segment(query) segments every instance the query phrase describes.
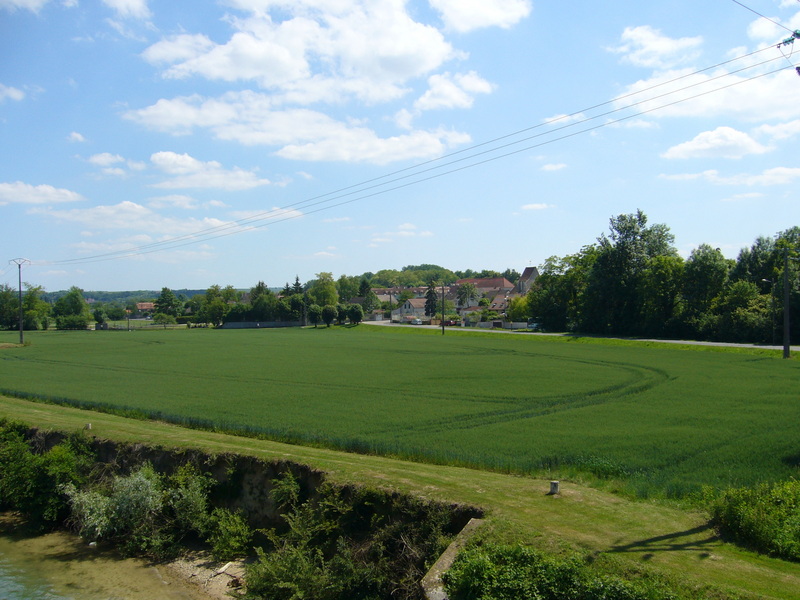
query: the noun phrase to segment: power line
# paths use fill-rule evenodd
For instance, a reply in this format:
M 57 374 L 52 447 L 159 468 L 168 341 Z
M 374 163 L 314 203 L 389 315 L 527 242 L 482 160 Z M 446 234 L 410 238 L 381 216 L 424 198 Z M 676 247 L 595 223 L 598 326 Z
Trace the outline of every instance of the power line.
M 655 96 L 586 118 L 576 120 L 547 131 L 489 148 L 485 147 L 562 121 L 572 119 L 579 115 L 697 75 L 770 49 L 765 48 L 612 99 L 557 118 L 492 139 L 449 154 L 329 192 L 232 222 L 161 241 L 126 249 L 86 257 L 39 263 L 57 265 L 90 263 L 137 256 L 182 247 L 249 231 L 393 191 L 490 162 L 623 121 L 775 73 L 783 69 L 768 72 L 621 118 L 489 158 L 423 177 L 423 175 L 502 150 L 641 105 L 763 65 L 780 58 L 772 58 Z
M 760 13 L 748 6 L 737 0 L 730 0 L 740 6 L 766 20 L 794 34 L 795 32 L 784 25 Z

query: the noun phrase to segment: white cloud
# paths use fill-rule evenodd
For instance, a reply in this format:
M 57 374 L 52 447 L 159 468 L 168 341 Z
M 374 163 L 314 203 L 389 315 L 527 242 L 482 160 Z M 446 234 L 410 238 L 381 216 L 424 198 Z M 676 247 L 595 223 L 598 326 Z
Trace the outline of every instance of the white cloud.
M 493 88 L 492 84 L 482 78 L 474 70 L 464 74 L 458 74 L 452 75 L 448 72 L 431 76 L 428 80 L 429 88 L 414 104 L 416 110 L 428 110 L 446 108 L 470 108 L 473 103 L 475 94 L 480 93 L 488 94 L 492 92 Z
M 563 163 L 555 163 L 553 164 L 546 164 L 541 167 L 541 170 L 546 171 L 558 171 L 567 168 L 567 165 Z
M 755 192 L 749 193 L 736 194 L 730 197 L 722 199 L 723 202 L 738 202 L 756 200 L 760 200 L 766 196 L 762 193 Z
M 50 204 L 81 201 L 85 199 L 80 194 L 63 188 L 58 188 L 48 185 L 39 185 L 35 186 L 18 181 L 13 183 L 0 183 L 0 206 L 11 203 L 30 204 Z
M 612 52 L 623 55 L 623 60 L 636 66 L 656 69 L 670 68 L 694 59 L 699 55 L 698 48 L 703 42 L 702 37 L 688 37 L 676 39 L 665 36 L 658 30 L 648 26 L 640 26 L 638 27 L 627 27 L 621 37 L 621 45 L 608 49 Z
M 25 98 L 25 94 L 23 91 L 13 87 L 7 86 L 0 84 L 0 102 L 2 102 L 6 99 L 12 99 L 10 100 L 20 101 Z
M 771 150 L 757 142 L 747 134 L 730 127 L 723 126 L 711 131 L 701 132 L 693 140 L 679 144 L 670 148 L 660 156 L 669 159 L 706 158 L 721 158 L 738 159 L 751 154 L 762 154 Z
M 69 135 L 67 139 L 71 142 L 81 143 L 86 142 L 86 138 L 81 134 L 73 131 Z
M 62 221 L 74 223 L 97 230 L 119 230 L 146 231 L 150 235 L 163 235 L 168 236 L 185 235 L 224 225 L 227 223 L 218 219 L 178 219 L 163 216 L 143 205 L 128 201 L 124 201 L 115 205 L 102 205 L 84 209 L 56 210 L 35 209 L 36 213 Z
M 171 207 L 188 210 L 193 210 L 199 207 L 198 201 L 194 198 L 188 195 L 174 194 L 175 195 L 170 195 L 151 198 L 147 203 L 150 208 L 157 209 L 169 208 Z
M 234 6 L 252 12 L 248 18 L 231 18 L 230 22 L 236 30 L 226 43 L 216 44 L 203 35 L 184 34 L 167 38 L 145 50 L 143 57 L 154 64 L 167 65 L 163 76 L 180 79 L 195 76 L 222 81 L 252 81 L 281 95 L 282 100 L 305 105 L 320 101 L 331 102 L 351 97 L 368 102 L 388 101 L 406 94 L 405 82 L 432 72 L 448 60 L 459 55 L 436 28 L 414 21 L 408 13 L 403 0 L 389 0 L 381 2 L 298 2 L 234 2 Z
M 104 4 L 115 11 L 121 18 L 146 19 L 150 18 L 151 14 L 148 5 L 147 0 L 101 0 Z
M 775 140 L 780 140 L 789 139 L 798 135 L 800 135 L 800 119 L 776 125 L 764 125 L 757 128 L 755 133 L 763 134 L 768 136 Z
M 18 9 L 24 9 L 36 13 L 51 0 L 0 0 L 0 9 L 5 9 L 11 12 L 15 11 Z
M 105 167 L 123 162 L 125 160 L 122 156 L 118 155 L 113 155 L 109 153 L 100 153 L 89 157 L 88 161 L 93 164 L 98 166 Z
M 323 219 L 323 222 L 328 223 L 334 223 L 347 222 L 351 221 L 351 217 L 336 217 L 334 218 L 329 218 Z
M 770 120 L 788 120 L 800 117 L 800 104 L 793 95 L 785 93 L 789 86 L 797 85 L 797 75 L 793 69 L 784 69 L 774 74 L 752 79 L 765 72 L 758 68 L 738 74 L 728 74 L 724 69 L 694 75 L 690 69 L 660 72 L 647 79 L 640 80 L 624 89 L 620 95 L 625 99 L 615 102 L 615 108 L 627 107 L 633 102 L 637 102 L 636 111 L 649 111 L 650 118 L 700 117 L 705 118 L 728 116 L 761 123 Z M 654 100 L 648 98 L 660 97 Z
M 521 207 L 522 210 L 545 210 L 553 206 L 545 203 L 533 203 L 531 204 L 526 204 Z
M 158 169 L 174 177 L 156 184 L 152 187 L 169 189 L 192 188 L 210 188 L 223 189 L 231 191 L 251 189 L 256 187 L 271 184 L 268 179 L 259 179 L 254 172 L 241 169 L 237 167 L 231 170 L 224 169 L 220 163 L 215 161 L 202 162 L 186 154 L 179 154 L 167 151 L 154 153 L 151 157 L 151 161 Z
M 663 174 L 659 176 L 661 179 L 680 181 L 704 180 L 712 184 L 721 185 L 765 186 L 778 185 L 789 185 L 800 179 L 800 168 L 784 167 L 778 167 L 764 170 L 760 175 L 741 174 L 727 177 L 721 176 L 717 170 L 709 170 L 699 173 L 669 175 Z
M 530 0 L 430 0 L 431 6 L 440 12 L 444 21 L 448 28 L 461 32 L 467 32 L 481 28 L 497 26 L 503 28 L 509 28 L 528 16 L 533 8 Z

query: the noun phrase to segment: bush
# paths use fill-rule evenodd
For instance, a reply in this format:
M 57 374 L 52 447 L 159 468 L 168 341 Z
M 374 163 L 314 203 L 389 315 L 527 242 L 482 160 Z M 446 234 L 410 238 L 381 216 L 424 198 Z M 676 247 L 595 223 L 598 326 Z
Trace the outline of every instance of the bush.
M 626 581 L 618 577 L 598 575 L 589 569 L 578 557 L 558 558 L 525 547 L 488 544 L 484 546 L 475 546 L 459 554 L 451 568 L 443 577 L 450 598 L 454 600 L 581 600 L 674 600 L 679 596 L 659 586 Z
M 240 512 L 233 512 L 227 509 L 216 508 L 211 515 L 210 533 L 208 540 L 212 548 L 212 553 L 217 560 L 228 560 L 239 557 L 246 556 L 250 549 L 253 532 Z
M 0 425 L 0 508 L 15 510 L 27 517 L 31 525 L 40 529 L 53 527 L 59 524 L 66 518 L 68 511 L 68 501 L 63 489 L 66 485 L 79 483 L 84 480 L 90 464 L 86 448 L 81 445 L 79 436 L 73 436 L 42 454 L 35 454 L 23 435 L 27 428 L 19 423 L 4 421 Z
M 793 479 L 775 484 L 763 484 L 755 488 L 742 488 L 730 489 L 719 494 L 706 489 L 706 498 L 709 505 L 713 523 L 723 535 L 740 544 L 760 552 L 795 561 L 800 561 L 800 481 Z

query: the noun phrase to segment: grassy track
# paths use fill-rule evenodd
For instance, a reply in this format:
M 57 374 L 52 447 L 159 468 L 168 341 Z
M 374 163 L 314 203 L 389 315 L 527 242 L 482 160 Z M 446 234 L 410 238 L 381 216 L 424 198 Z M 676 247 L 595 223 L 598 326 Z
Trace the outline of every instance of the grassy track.
M 442 500 L 475 504 L 489 510 L 489 526 L 506 538 L 551 548 L 564 544 L 579 547 L 597 555 L 599 560 L 618 560 L 637 568 L 654 569 L 701 586 L 708 585 L 748 598 L 771 600 L 800 600 L 800 565 L 754 555 L 721 542 L 704 524 L 704 516 L 648 501 L 633 502 L 605 492 L 562 481 L 562 494 L 558 497 L 547 496 L 548 485 L 546 481 L 462 468 L 424 464 L 230 436 L 210 432 L 194 431 L 162 423 L 147 422 L 69 408 L 0 397 L 0 415 L 19 419 L 46 428 L 74 431 L 90 421 L 92 425 L 91 433 L 99 437 L 173 447 L 201 448 L 211 452 L 234 452 L 253 455 L 268 459 L 287 459 L 311 465 L 324 471 L 335 481 L 363 483 L 417 494 Z
M 0 349 L 0 390 L 10 393 L 137 409 L 169 418 L 264 433 L 278 439 L 498 470 L 563 476 L 582 470 L 623 480 L 637 495 L 681 495 L 707 484 L 724 487 L 797 476 L 800 450 L 798 379 L 800 364 L 763 353 L 726 353 L 659 347 L 573 343 L 528 336 L 503 336 L 455 332 L 445 336 L 423 331 L 362 327 L 349 329 L 215 330 L 43 333 L 29 334 L 30 347 Z M 14 342 L 14 333 L 0 334 L 0 342 Z

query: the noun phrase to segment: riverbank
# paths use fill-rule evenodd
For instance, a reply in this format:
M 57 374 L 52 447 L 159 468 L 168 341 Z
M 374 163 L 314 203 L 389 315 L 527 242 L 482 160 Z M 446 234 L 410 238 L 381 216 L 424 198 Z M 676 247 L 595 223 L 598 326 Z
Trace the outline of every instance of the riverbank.
M 207 554 L 194 552 L 168 563 L 153 563 L 137 558 L 126 558 L 103 546 L 91 546 L 75 534 L 59 531 L 38 535 L 25 530 L 24 524 L 15 514 L 0 514 L 0 559 L 5 567 L 2 575 L 10 579 L 6 584 L 14 588 L 21 598 L 47 591 L 48 596 L 66 600 L 153 600 L 230 600 L 230 593 L 238 589 L 228 586 L 231 581 L 241 581 L 244 569 L 243 562 L 224 564 L 215 563 Z

